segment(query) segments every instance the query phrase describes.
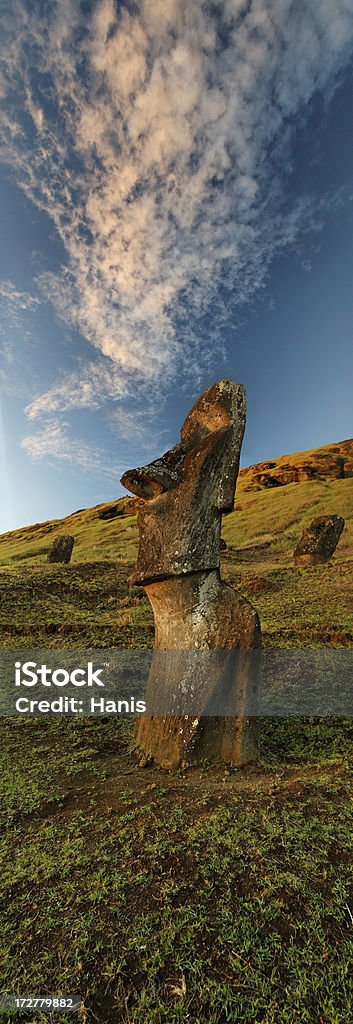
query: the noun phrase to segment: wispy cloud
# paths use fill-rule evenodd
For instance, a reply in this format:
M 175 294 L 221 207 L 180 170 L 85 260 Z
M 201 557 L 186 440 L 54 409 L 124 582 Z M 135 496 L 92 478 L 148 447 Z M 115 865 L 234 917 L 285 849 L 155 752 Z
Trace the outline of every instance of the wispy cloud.
M 125 395 L 125 385 L 118 367 L 111 365 L 101 359 L 96 362 L 88 363 L 81 362 L 78 370 L 65 375 L 46 392 L 38 396 L 29 403 L 25 410 L 27 417 L 32 420 L 40 416 L 57 413 L 63 410 L 69 411 L 75 409 L 96 409 L 101 408 L 107 398 L 118 399 Z
M 283 187 L 290 164 L 291 127 L 298 115 L 303 116 L 317 90 L 330 94 L 352 51 L 353 11 L 350 0 L 229 0 L 213 5 L 185 0 L 142 0 L 130 10 L 127 5 L 101 0 L 82 12 L 77 0 L 62 0 L 39 7 L 11 0 L 5 20 L 1 91 L 8 96 L 2 123 L 2 155 L 10 162 L 26 195 L 52 218 L 66 251 L 67 263 L 60 275 L 42 274 L 37 283 L 64 321 L 78 329 L 100 356 L 96 371 L 77 372 L 30 403 L 30 417 L 86 405 L 94 408 L 105 398 L 133 394 L 137 385 L 150 389 L 170 385 L 177 373 L 197 375 L 214 354 L 235 305 L 247 300 L 263 286 L 270 262 L 283 247 L 292 245 L 311 217 L 311 204 L 304 198 L 290 206 Z M 212 308 L 211 328 L 206 338 L 200 324 Z
M 32 314 L 41 303 L 41 299 L 37 296 L 20 289 L 9 279 L 0 279 L 0 336 L 1 340 L 0 353 L 1 362 L 6 365 L 16 362 L 15 347 L 13 337 L 13 332 L 20 334 L 25 341 L 33 340 L 28 325 L 28 312 Z
M 156 428 L 156 411 L 154 403 L 149 407 L 145 404 L 143 408 L 138 408 L 136 402 L 131 410 L 123 403 L 119 403 L 116 408 L 106 419 L 112 434 L 120 439 L 122 444 L 126 443 L 128 459 L 132 465 L 134 461 L 141 462 L 141 453 L 144 453 L 144 460 L 148 461 L 156 457 L 158 453 L 171 447 L 174 441 L 168 430 Z
M 13 311 L 33 309 L 40 304 L 40 298 L 17 288 L 15 284 L 9 280 L 0 280 L 0 302 L 7 306 L 9 310 Z
M 81 471 L 98 476 L 108 477 L 119 481 L 119 466 L 108 460 L 103 450 L 70 436 L 68 424 L 52 419 L 46 425 L 42 430 L 23 439 L 21 446 L 35 462 L 44 459 L 49 462 L 61 463 L 70 467 L 75 467 L 79 466 Z

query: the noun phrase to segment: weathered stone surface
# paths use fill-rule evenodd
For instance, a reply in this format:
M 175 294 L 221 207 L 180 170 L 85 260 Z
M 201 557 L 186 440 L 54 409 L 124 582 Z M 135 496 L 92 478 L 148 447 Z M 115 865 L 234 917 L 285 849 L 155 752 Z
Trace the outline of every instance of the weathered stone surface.
M 222 512 L 232 511 L 246 414 L 245 391 L 241 385 L 226 380 L 219 382 L 208 389 L 195 405 L 187 417 L 181 431 L 181 443 L 150 465 L 126 472 L 121 479 L 123 486 L 147 500 L 138 515 L 140 543 L 134 582 L 141 583 L 200 570 L 218 568 L 220 563 L 220 533 Z
M 125 473 L 121 483 L 146 501 L 138 516 L 140 543 L 137 565 L 132 582 L 143 585 L 153 608 L 155 623 L 155 651 L 147 688 L 147 715 L 140 718 L 137 731 L 137 746 L 145 760 L 153 759 L 163 767 L 170 768 L 207 757 L 241 764 L 254 758 L 256 749 L 254 724 L 246 716 L 247 699 L 257 680 L 244 653 L 261 645 L 260 623 L 257 614 L 248 601 L 220 579 L 221 513 L 232 510 L 242 440 L 245 424 L 245 393 L 243 387 L 226 379 L 209 388 L 191 410 L 182 428 L 180 444 L 151 464 Z M 184 692 L 196 693 L 199 710 L 196 716 L 155 716 L 152 711 L 158 701 L 161 685 L 158 652 L 170 652 L 163 678 L 165 696 L 171 707 L 180 686 L 177 651 L 205 651 L 219 648 L 230 653 L 205 674 L 202 669 L 202 659 L 190 658 L 190 670 L 183 679 Z M 244 707 L 244 714 L 214 718 L 203 714 L 222 687 L 226 687 L 231 706 L 232 688 L 237 707 Z M 237 662 L 237 670 L 233 671 L 233 651 L 243 652 L 243 661 Z
M 256 723 L 242 714 L 232 717 L 203 717 L 202 713 L 224 686 L 234 688 L 233 699 L 237 706 L 247 703 L 250 689 L 257 685 L 256 668 L 246 658 L 233 674 L 231 660 L 227 658 L 204 672 L 204 662 L 190 659 L 190 676 L 183 679 L 183 685 L 198 692 L 198 710 L 196 716 L 188 716 L 187 720 L 172 717 L 154 718 L 152 734 L 148 712 L 158 701 L 160 685 L 159 657 L 151 667 L 147 695 L 147 716 L 140 718 L 137 733 L 137 745 L 144 753 L 152 756 L 162 767 L 169 768 L 204 759 L 221 759 L 238 765 L 254 759 L 256 755 Z M 239 648 L 242 653 L 261 646 L 261 633 L 258 615 L 252 605 L 231 587 L 222 581 L 217 570 L 198 572 L 145 585 L 145 590 L 152 606 L 155 622 L 155 649 L 170 652 L 163 676 L 163 685 L 167 703 L 171 705 L 179 683 L 174 670 L 178 663 L 171 653 L 177 650 L 201 651 L 217 648 L 231 652 Z M 232 704 L 232 691 L 228 696 Z
M 305 529 L 301 538 L 293 554 L 295 564 L 308 566 L 323 563 L 329 560 L 334 552 L 344 527 L 344 519 L 336 515 L 320 516 L 313 520 L 309 527 Z
M 69 535 L 59 535 L 54 542 L 51 550 L 48 555 L 48 562 L 53 563 L 69 563 L 71 558 L 72 552 L 74 545 L 74 537 Z

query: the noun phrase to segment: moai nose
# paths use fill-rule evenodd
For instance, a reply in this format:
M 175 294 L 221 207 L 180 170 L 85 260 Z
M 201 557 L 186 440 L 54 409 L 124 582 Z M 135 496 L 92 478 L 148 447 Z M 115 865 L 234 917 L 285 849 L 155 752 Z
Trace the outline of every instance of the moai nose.
M 162 493 L 175 487 L 181 481 L 181 472 L 186 452 L 185 446 L 177 445 L 153 462 L 143 467 L 127 470 L 123 475 L 120 482 L 130 491 L 140 497 L 151 500 Z

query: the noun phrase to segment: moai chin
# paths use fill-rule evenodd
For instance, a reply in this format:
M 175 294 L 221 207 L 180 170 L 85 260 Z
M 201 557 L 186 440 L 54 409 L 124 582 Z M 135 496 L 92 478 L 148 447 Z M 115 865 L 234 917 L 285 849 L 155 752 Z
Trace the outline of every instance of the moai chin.
M 153 609 L 155 624 L 155 646 L 147 689 L 147 714 L 139 720 L 136 737 L 137 747 L 145 758 L 168 768 L 207 760 L 221 760 L 238 765 L 254 759 L 256 751 L 255 722 L 244 713 L 254 684 L 254 668 L 247 652 L 262 645 L 259 618 L 251 604 L 220 578 L 220 539 L 222 514 L 232 510 L 246 415 L 245 388 L 233 381 L 222 380 L 208 388 L 193 407 L 182 426 L 180 443 L 151 464 L 126 472 L 121 479 L 123 486 L 146 501 L 138 515 L 140 541 L 136 570 L 130 581 L 144 587 Z M 181 674 L 185 673 L 181 683 L 192 689 L 195 714 L 171 715 L 175 694 L 180 694 Z M 220 693 L 230 696 L 232 690 L 239 713 L 210 715 L 207 711 Z M 163 684 L 167 715 L 156 714 L 160 692 L 161 662 L 164 666 Z M 195 653 L 216 650 L 225 654 L 209 662 Z M 175 652 L 190 652 L 189 681 L 185 677 L 188 658 Z M 235 672 L 234 651 L 238 655 Z

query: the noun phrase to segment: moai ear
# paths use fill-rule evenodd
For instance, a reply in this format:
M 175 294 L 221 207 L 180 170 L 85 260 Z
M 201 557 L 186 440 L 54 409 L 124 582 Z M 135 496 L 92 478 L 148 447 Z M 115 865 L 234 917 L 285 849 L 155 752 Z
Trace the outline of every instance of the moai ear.
M 209 388 L 195 404 L 186 419 L 181 431 L 181 443 L 189 451 L 208 441 L 208 446 L 212 448 L 212 434 L 216 447 L 222 435 L 222 455 L 217 461 L 217 472 L 214 478 L 215 487 L 214 498 L 214 505 L 221 513 L 232 511 L 238 472 L 241 446 L 245 428 L 246 416 L 246 402 L 244 386 L 229 380 L 221 380 Z

